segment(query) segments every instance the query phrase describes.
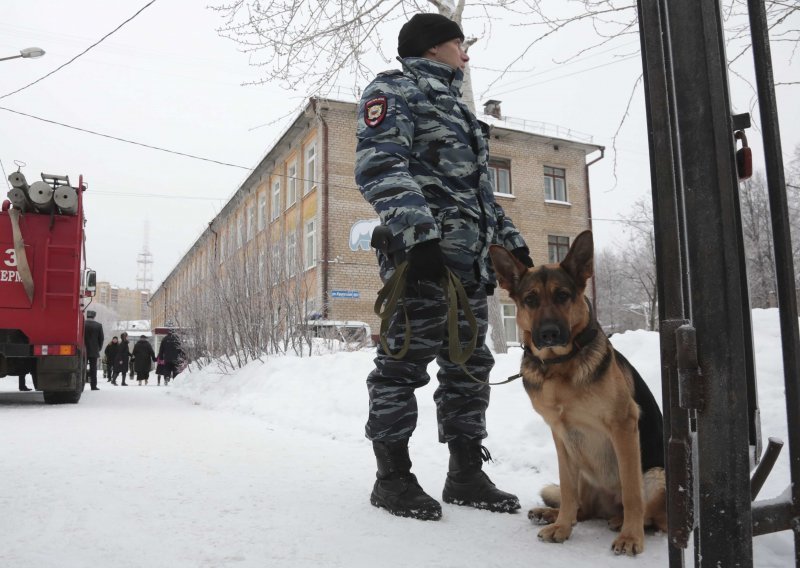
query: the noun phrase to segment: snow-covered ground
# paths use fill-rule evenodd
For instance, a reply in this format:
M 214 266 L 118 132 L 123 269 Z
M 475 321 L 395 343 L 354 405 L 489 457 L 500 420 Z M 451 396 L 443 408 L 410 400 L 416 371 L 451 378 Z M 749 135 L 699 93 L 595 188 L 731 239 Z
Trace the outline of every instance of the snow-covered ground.
M 86 391 L 79 405 L 44 406 L 39 393 L 18 393 L 15 378 L 0 379 L 0 471 L 5 484 L 0 499 L 0 566 L 32 568 L 45 567 L 408 567 L 615 566 L 627 561 L 646 568 L 667 566 L 665 535 L 647 535 L 645 552 L 635 560 L 616 558 L 609 549 L 613 536 L 600 521 L 578 524 L 569 541 L 561 545 L 540 543 L 524 511 L 538 503 L 538 491 L 543 485 L 557 480 L 555 453 L 549 431 L 533 410 L 519 382 L 493 388 L 488 418 L 490 436 L 485 442 L 495 459 L 486 469 L 499 487 L 519 494 L 524 512 L 511 516 L 445 505 L 440 523 L 396 518 L 368 504 L 376 465 L 363 429 L 367 408 L 365 378 L 372 367 L 373 350 L 308 357 L 269 358 L 227 376 L 210 369 L 182 375 L 172 386 L 113 387 L 102 381 L 100 392 Z M 786 437 L 778 319 L 776 310 L 753 311 L 763 436 Z M 428 493 L 439 496 L 447 467 L 447 448 L 437 443 L 432 384 L 418 392 L 420 420 L 410 448 L 415 472 Z M 658 334 L 639 331 L 613 336 L 613 342 L 638 369 L 660 400 Z M 792 536 L 786 532 L 756 538 L 754 566 L 783 568 L 793 564 Z M 759 499 L 776 497 L 789 485 L 788 452 L 785 448 Z M 498 357 L 492 380 L 501 380 L 519 371 L 520 350 Z

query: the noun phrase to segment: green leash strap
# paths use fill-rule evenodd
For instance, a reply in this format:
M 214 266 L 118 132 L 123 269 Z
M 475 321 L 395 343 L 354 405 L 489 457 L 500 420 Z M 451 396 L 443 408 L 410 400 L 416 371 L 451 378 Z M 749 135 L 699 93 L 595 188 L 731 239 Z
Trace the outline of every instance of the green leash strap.
M 474 379 L 464 368 L 464 364 L 472 355 L 476 347 L 478 332 L 478 326 L 477 321 L 469 305 L 467 296 L 462 284 L 448 268 L 445 278 L 445 294 L 448 305 L 448 348 L 451 361 L 459 365 L 468 375 Z M 458 305 L 460 301 L 465 317 L 470 329 L 471 337 L 466 347 L 461 349 L 458 330 Z
M 473 354 L 477 344 L 478 332 L 477 320 L 470 307 L 466 291 L 457 277 L 447 268 L 447 274 L 440 283 L 444 291 L 447 304 L 448 350 L 451 361 L 459 366 L 464 373 L 473 381 L 487 385 L 498 385 L 510 382 L 521 376 L 516 375 L 504 381 L 493 383 L 476 378 L 466 369 L 465 364 Z M 402 305 L 405 324 L 405 334 L 402 348 L 394 354 L 390 351 L 386 337 L 390 320 L 398 305 L 405 295 L 408 266 L 409 262 L 405 261 L 396 267 L 395 273 L 389 279 L 379 292 L 374 307 L 374 312 L 381 321 L 379 338 L 384 351 L 391 357 L 398 360 L 404 358 L 409 350 L 411 335 L 409 318 L 404 304 Z M 470 330 L 470 338 L 463 350 L 459 340 L 458 325 L 458 312 L 459 302 Z
M 390 319 L 396 308 L 398 301 L 404 297 L 406 285 L 406 275 L 409 263 L 405 261 L 396 267 L 395 272 L 378 293 L 374 308 L 374 312 L 381 321 L 379 336 L 381 344 L 385 352 L 394 359 L 402 359 L 407 354 L 410 344 L 410 323 L 404 303 L 402 307 L 405 320 L 405 331 L 403 347 L 396 353 L 392 353 L 388 346 L 386 338 Z M 385 303 L 385 309 L 381 309 Z

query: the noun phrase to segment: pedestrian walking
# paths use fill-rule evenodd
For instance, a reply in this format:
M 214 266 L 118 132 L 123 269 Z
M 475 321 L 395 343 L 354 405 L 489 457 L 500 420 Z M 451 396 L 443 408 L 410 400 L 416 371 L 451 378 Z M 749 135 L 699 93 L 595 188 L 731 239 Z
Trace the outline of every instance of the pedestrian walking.
M 185 355 L 182 348 L 180 339 L 174 331 L 170 330 L 160 344 L 157 359 L 163 361 L 162 369 L 164 373 L 165 385 L 168 385 L 169 381 L 177 376 L 182 369 L 185 361 Z
M 106 374 L 107 382 L 111 382 L 113 378 L 115 357 L 119 342 L 118 337 L 114 336 L 109 344 L 107 344 L 104 351 L 105 361 L 104 369 Z
M 103 327 L 101 323 L 95 321 L 96 312 L 92 310 L 87 310 L 86 315 L 86 320 L 84 326 L 84 343 L 86 356 L 89 364 L 89 377 L 91 390 L 99 390 L 97 383 L 97 362 L 103 344 L 104 338 Z
M 437 359 L 439 385 L 434 395 L 437 411 L 439 441 L 448 444 L 451 457 L 442 495 L 444 502 L 509 513 L 520 508 L 518 497 L 498 489 L 481 468 L 489 456 L 481 441 L 487 436 L 485 417 L 490 391 L 487 381 L 495 360 L 484 341 L 488 326 L 487 294 L 492 294 L 497 283 L 487 255 L 490 244 L 501 244 L 528 266 L 533 266 L 525 241 L 495 199 L 488 164 L 488 126 L 482 125 L 461 98 L 460 90 L 468 57 L 463 47 L 464 35 L 458 24 L 439 14 L 416 14 L 401 29 L 397 43 L 402 69 L 379 74 L 365 90 L 358 111 L 355 179 L 364 198 L 374 207 L 389 235 L 386 248 L 378 253 L 380 275 L 386 283 L 407 260 L 406 291 L 389 320 L 387 348 L 395 354 L 410 340 L 406 354 L 397 360 L 379 345 L 375 368 L 366 379 L 370 403 L 365 435 L 372 441 L 377 463 L 377 478 L 369 501 L 395 515 L 430 520 L 441 519 L 441 504 L 422 489 L 410 470 L 409 441 L 418 421 L 415 390 L 429 383 L 428 364 Z M 447 305 L 443 283 L 450 270 L 465 291 L 470 309 L 478 321 L 476 349 L 462 367 L 452 361 L 448 350 Z M 470 332 L 461 309 L 457 326 L 463 343 Z
M 127 386 L 126 379 L 129 368 L 129 363 L 131 355 L 127 333 L 123 332 L 120 336 L 120 340 L 117 347 L 114 359 L 114 372 L 112 378 L 112 384 L 117 385 L 116 380 L 117 376 L 122 375 L 121 386 Z
M 133 363 L 137 381 L 140 387 L 143 384 L 147 385 L 152 364 L 156 359 L 155 353 L 151 344 L 147 339 L 145 335 L 141 335 L 139 339 L 135 344 L 133 348 Z

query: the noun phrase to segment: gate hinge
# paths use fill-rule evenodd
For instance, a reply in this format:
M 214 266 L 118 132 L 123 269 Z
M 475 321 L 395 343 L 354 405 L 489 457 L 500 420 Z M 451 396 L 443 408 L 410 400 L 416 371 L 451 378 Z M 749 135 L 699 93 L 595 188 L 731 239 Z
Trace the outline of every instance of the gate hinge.
M 698 362 L 697 352 L 696 331 L 692 325 L 682 325 L 675 332 L 676 339 L 677 367 L 679 383 L 679 404 L 681 408 L 688 410 L 702 410 L 704 406 L 704 392 L 703 377 Z

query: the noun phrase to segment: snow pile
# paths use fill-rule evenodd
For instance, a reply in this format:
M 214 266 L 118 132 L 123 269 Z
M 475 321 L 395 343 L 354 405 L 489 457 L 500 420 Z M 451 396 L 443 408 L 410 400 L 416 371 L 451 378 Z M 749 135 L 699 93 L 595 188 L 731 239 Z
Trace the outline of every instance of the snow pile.
M 320 444 L 341 444 L 343 454 L 355 448 L 371 456 L 371 448 L 362 435 L 368 406 L 365 379 L 373 367 L 374 349 L 353 352 L 340 352 L 318 357 L 272 357 L 252 364 L 232 374 L 223 374 L 209 367 L 179 377 L 170 392 L 207 408 L 255 417 L 274 431 L 304 438 L 318 439 Z M 494 388 L 487 418 L 490 437 L 485 442 L 495 460 L 486 467 L 499 487 L 517 492 L 525 510 L 539 503 L 538 492 L 543 485 L 557 480 L 557 466 L 551 435 L 541 418 L 533 411 L 519 381 Z M 763 436 L 787 439 L 777 310 L 754 310 L 755 346 Z M 430 493 L 436 496 L 447 465 L 446 448 L 437 442 L 433 394 L 436 384 L 434 362 L 429 369 L 431 384 L 417 391 L 420 419 L 410 447 L 415 471 Z M 661 397 L 659 339 L 655 332 L 636 331 L 612 336 L 612 342 L 639 371 L 659 401 Z M 537 553 L 572 561 L 609 555 L 607 549 L 612 537 L 600 522 L 580 524 L 564 547 L 534 543 Z M 787 532 L 759 537 L 755 542 L 756 566 L 789 566 L 793 554 L 791 536 Z M 785 448 L 759 498 L 766 499 L 780 495 L 789 483 L 788 452 Z M 648 535 L 645 554 L 639 566 L 666 566 L 665 536 Z M 509 354 L 498 354 L 491 381 L 502 380 L 518 372 L 521 350 L 513 349 Z M 492 539 L 534 541 L 537 529 L 529 524 L 524 514 L 512 516 L 515 535 L 492 534 Z M 478 525 L 500 517 L 483 512 L 455 512 L 446 507 L 443 523 L 466 516 Z M 397 537 L 402 540 L 410 522 L 396 519 L 380 512 L 396 525 Z M 374 515 L 368 503 L 369 484 L 362 487 L 364 515 Z M 453 560 L 453 566 L 470 561 L 470 550 L 461 550 Z M 319 506 L 337 506 L 328 495 Z

